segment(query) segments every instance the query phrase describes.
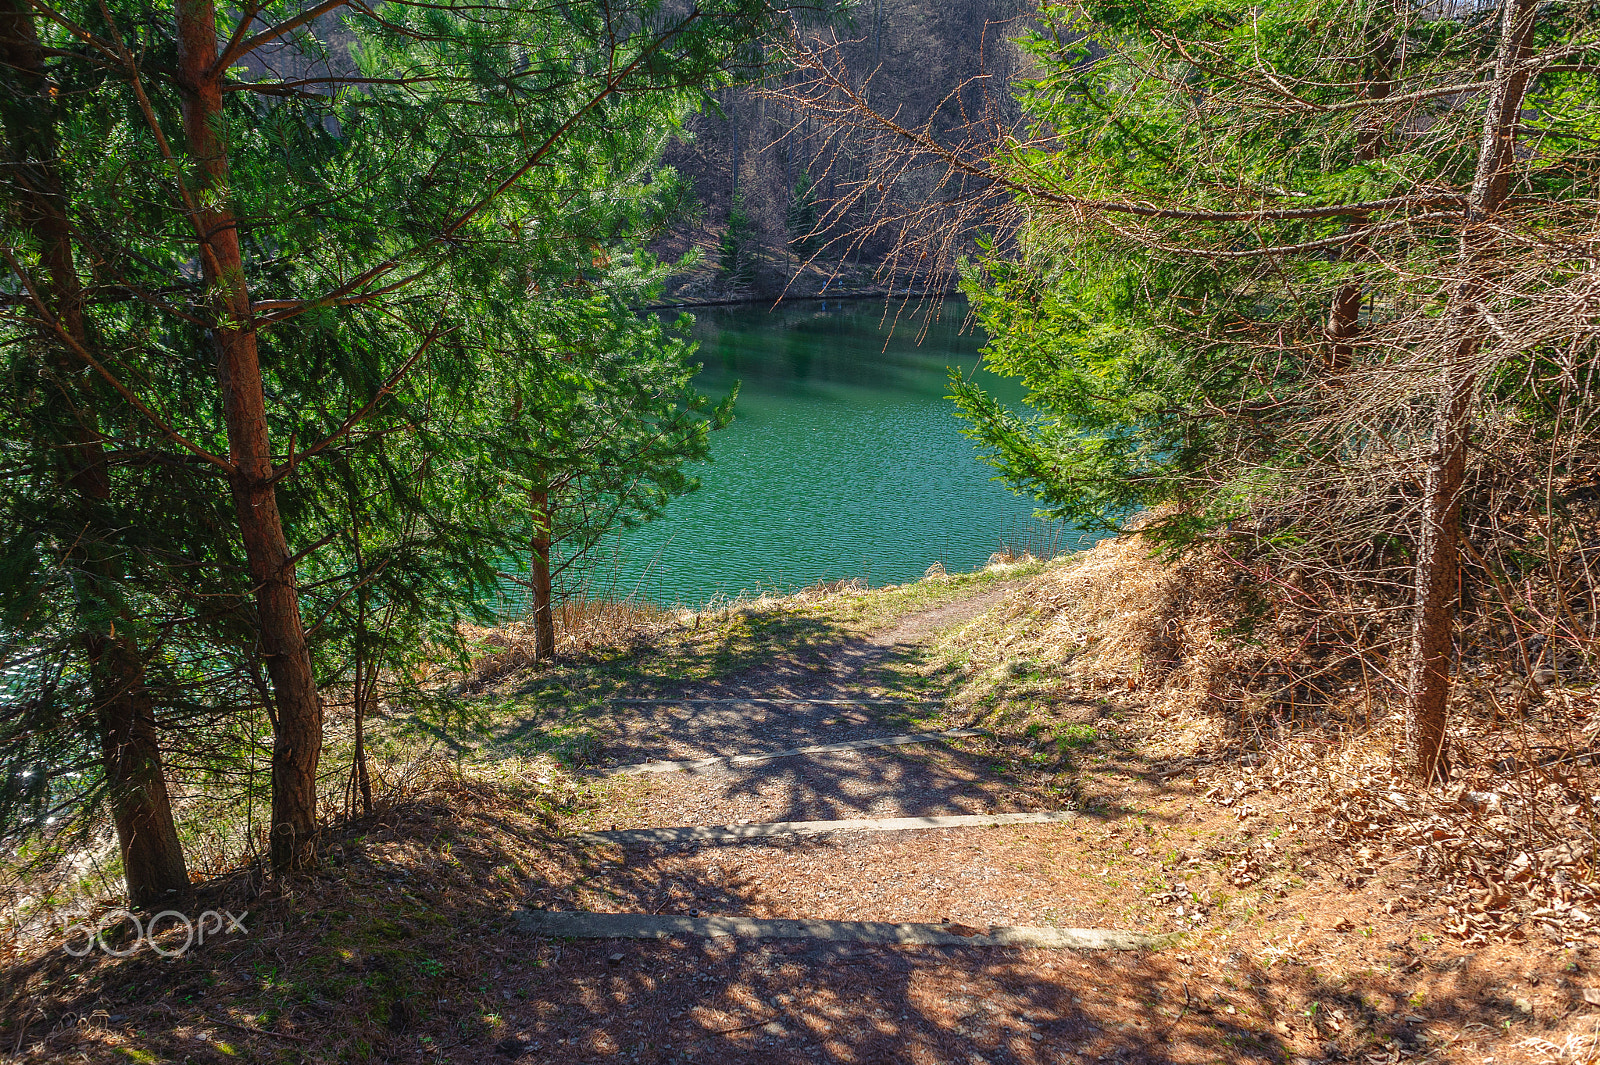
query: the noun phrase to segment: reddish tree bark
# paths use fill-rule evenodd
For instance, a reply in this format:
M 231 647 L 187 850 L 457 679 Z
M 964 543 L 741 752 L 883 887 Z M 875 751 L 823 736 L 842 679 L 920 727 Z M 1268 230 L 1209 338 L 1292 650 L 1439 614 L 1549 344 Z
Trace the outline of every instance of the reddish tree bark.
M 1333 299 L 1327 329 L 1330 346 L 1327 366 L 1332 373 L 1342 373 L 1352 365 L 1355 353 L 1354 343 L 1359 332 L 1359 317 L 1365 287 L 1357 281 L 1339 287 Z M 1375 101 L 1389 97 L 1393 87 L 1393 37 L 1385 37 L 1374 49 L 1372 73 L 1366 86 L 1366 98 Z M 1383 122 L 1375 118 L 1367 121 L 1358 133 L 1355 156 L 1357 162 L 1371 162 L 1380 156 L 1383 146 Z M 1364 258 L 1369 244 L 1364 238 L 1347 245 L 1341 252 L 1342 259 L 1351 260 Z M 1365 215 L 1351 221 L 1351 229 L 1363 229 L 1370 223 Z
M 534 524 L 534 530 L 531 540 L 529 583 L 531 588 L 535 634 L 535 661 L 553 659 L 555 652 L 555 639 L 553 619 L 553 585 L 551 568 L 552 520 L 547 489 L 540 488 L 530 492 L 530 515 Z
M 93 635 L 86 638 L 91 665 L 103 762 L 108 777 L 111 809 L 132 906 L 153 911 L 190 900 L 192 893 L 161 764 L 153 705 L 144 681 L 144 663 L 137 646 L 128 638 Z
M 1481 269 L 1493 239 L 1484 224 L 1503 206 L 1508 191 L 1521 112 L 1531 72 L 1524 62 L 1531 53 L 1538 0 L 1506 0 L 1502 10 L 1501 35 L 1494 84 L 1489 91 L 1473 186 L 1469 195 L 1459 256 L 1463 277 L 1453 297 L 1452 323 L 1439 394 L 1432 451 L 1424 487 L 1422 526 L 1417 558 L 1413 634 L 1409 675 L 1408 744 L 1415 773 L 1425 782 L 1444 781 L 1450 775 L 1446 734 L 1455 613 L 1459 584 L 1460 497 L 1464 482 L 1476 376 L 1470 366 L 1483 341 L 1487 287 Z
M 201 267 L 213 297 L 212 336 L 217 352 L 217 375 L 233 468 L 230 483 L 242 540 L 254 584 L 261 644 L 273 690 L 275 705 L 270 852 L 273 869 L 286 872 L 311 863 L 317 822 L 316 773 L 322 747 L 323 715 L 299 607 L 296 573 L 279 512 L 251 299 L 245 277 L 237 223 L 227 199 L 229 161 L 223 131 L 223 70 L 217 69 L 217 38 L 213 0 L 178 0 L 175 11 L 184 132 L 189 154 L 204 177 L 205 189 L 188 191 L 188 203 L 199 244 Z
M 362 582 L 357 592 L 357 614 L 354 647 L 354 679 L 352 687 L 353 739 L 354 746 L 349 784 L 347 790 L 347 809 L 353 809 L 359 799 L 362 816 L 371 816 L 374 806 L 365 743 L 365 723 L 368 710 L 375 697 L 378 675 L 378 663 L 369 659 L 366 653 L 366 640 L 371 620 L 369 606 L 370 592 L 365 582 L 366 568 L 363 549 L 361 516 L 353 492 L 350 498 L 350 524 L 358 580 Z
M 42 51 L 30 7 L 19 0 L 0 0 L 0 64 L 17 84 L 2 106 L 7 138 L 6 160 L 24 222 L 39 245 L 40 261 L 34 284 L 46 347 L 55 353 L 59 384 L 74 415 L 62 453 L 66 484 L 83 511 L 83 529 L 72 552 L 86 579 L 79 581 L 77 611 L 85 627 L 80 637 L 88 663 L 101 758 L 130 901 L 134 907 L 150 909 L 188 900 L 191 889 L 162 767 L 155 719 L 135 627 L 125 613 L 120 634 L 102 600 L 121 580 L 121 566 L 94 529 L 104 526 L 95 514 L 112 496 L 111 478 L 91 395 L 74 390 L 72 382 L 85 379 L 88 368 L 67 343 L 88 351 L 92 348 L 65 210 L 64 193 L 54 168 L 57 157 L 53 116 Z

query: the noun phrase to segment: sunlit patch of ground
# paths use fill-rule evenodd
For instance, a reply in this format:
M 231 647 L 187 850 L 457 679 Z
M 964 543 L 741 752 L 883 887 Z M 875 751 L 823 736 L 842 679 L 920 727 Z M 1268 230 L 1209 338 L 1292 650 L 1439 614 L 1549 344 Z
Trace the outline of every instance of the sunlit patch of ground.
M 1228 754 L 1208 720 L 1072 668 L 1082 657 L 1050 643 L 1082 618 L 1061 620 L 1072 575 L 1049 570 L 936 582 L 881 593 L 844 592 L 701 622 L 656 647 L 504 678 L 481 695 L 481 737 L 409 799 L 329 834 L 316 875 L 270 883 L 248 869 L 203 885 L 201 905 L 248 912 L 248 933 L 217 937 L 177 959 L 66 955 L 57 944 L 34 944 L 8 957 L 0 990 L 0 1048 L 25 1061 L 888 1062 L 892 1063 L 1590 1061 L 1600 1020 L 1594 937 L 1573 923 L 1531 922 L 1521 939 L 1478 937 L 1411 852 L 1331 834 L 1326 794 L 1288 775 L 1296 763 Z M 700 940 L 555 942 L 523 935 L 513 915 L 522 904 L 610 911 L 1108 927 L 1185 934 L 1177 947 L 1149 954 Z M 577 829 L 1043 808 L 1077 811 L 1071 823 L 629 849 L 578 842 Z M 784 728 L 826 737 L 976 723 L 990 734 L 953 743 L 776 763 L 731 773 L 641 779 L 604 776 L 602 765 L 705 743 L 789 745 Z M 607 697 L 771 690 L 950 697 L 946 708 L 815 707 L 798 716 L 678 718 L 662 707 L 598 712 Z M 986 610 L 963 613 L 958 604 L 977 595 Z

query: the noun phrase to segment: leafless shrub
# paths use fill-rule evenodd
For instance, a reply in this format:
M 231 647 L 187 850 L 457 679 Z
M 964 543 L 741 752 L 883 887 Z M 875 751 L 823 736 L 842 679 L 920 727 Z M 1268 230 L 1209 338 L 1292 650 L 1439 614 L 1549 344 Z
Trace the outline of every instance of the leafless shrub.
M 837 36 L 795 31 L 779 48 L 791 71 L 784 81 L 764 88 L 760 94 L 825 133 L 810 164 L 816 177 L 831 177 L 836 194 L 824 204 L 812 234 L 818 249 L 807 264 L 832 260 L 841 264 L 873 248 L 876 279 L 887 285 L 903 283 L 927 293 L 946 291 L 954 281 L 960 261 L 976 252 L 980 238 L 992 239 L 1023 220 L 1013 189 L 998 180 L 987 158 L 994 146 L 1016 132 L 1020 111 L 1009 89 L 1009 72 L 1020 63 L 1009 40 L 1020 24 L 1019 18 L 990 23 L 985 28 L 984 71 L 966 79 L 938 101 L 901 102 L 891 111 L 880 111 L 872 101 L 871 77 L 852 70 Z
M 591 597 L 570 595 L 554 607 L 557 655 L 569 658 L 590 654 L 606 649 L 626 646 L 649 638 L 678 622 L 681 612 L 640 598 Z M 531 621 L 522 620 L 491 628 L 472 627 L 468 632 L 471 639 L 492 649 L 474 659 L 467 686 L 472 690 L 536 664 L 535 647 L 536 635 Z

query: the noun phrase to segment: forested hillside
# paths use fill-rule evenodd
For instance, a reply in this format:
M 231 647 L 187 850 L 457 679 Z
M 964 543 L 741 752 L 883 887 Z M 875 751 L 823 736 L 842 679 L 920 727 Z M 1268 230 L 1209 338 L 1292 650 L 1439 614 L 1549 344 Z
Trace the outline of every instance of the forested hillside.
M 788 70 L 757 84 L 725 88 L 685 123 L 688 137 L 669 146 L 663 158 L 686 178 L 696 200 L 696 212 L 657 247 L 669 258 L 696 247 L 704 257 L 700 269 L 674 279 L 668 290 L 681 299 L 818 292 L 835 274 L 830 290 L 869 290 L 926 276 L 929 270 L 900 262 L 884 268 L 899 236 L 899 226 L 881 209 L 896 193 L 879 187 L 868 140 L 816 119 L 784 97 L 805 75 Z M 946 135 L 973 122 L 1012 123 L 1021 113 L 1008 88 L 1024 59 L 1014 42 L 1031 24 L 1031 6 L 1014 0 L 873 0 L 852 7 L 849 17 L 820 38 L 839 42 L 839 54 L 865 99 L 911 128 L 926 124 Z

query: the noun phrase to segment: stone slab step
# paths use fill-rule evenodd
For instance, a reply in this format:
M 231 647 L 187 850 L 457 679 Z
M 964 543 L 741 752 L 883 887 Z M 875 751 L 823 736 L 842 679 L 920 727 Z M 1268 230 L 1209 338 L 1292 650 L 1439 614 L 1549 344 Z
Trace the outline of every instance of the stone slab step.
M 1175 937 L 1147 935 L 1116 930 L 1017 926 L 977 928 L 955 924 L 941 924 L 765 919 L 726 916 L 698 917 L 576 911 L 519 910 L 516 920 L 525 933 L 554 938 L 595 939 L 662 939 L 676 936 L 733 937 L 748 939 L 802 939 L 869 944 L 905 944 L 1099 950 L 1157 949 L 1170 945 Z
M 979 730 L 967 729 L 951 729 L 938 732 L 917 733 L 796 748 L 762 754 L 718 757 L 696 760 L 670 761 L 652 761 L 622 767 L 613 771 L 617 775 L 634 775 L 651 773 L 698 772 L 725 769 L 790 757 L 849 751 L 871 748 L 929 742 L 941 739 L 968 737 L 984 734 Z
M 943 699 L 921 700 L 889 699 L 841 699 L 770 697 L 726 697 L 722 698 L 617 698 L 606 701 L 616 704 L 639 705 L 764 705 L 913 706 L 944 705 Z
M 691 842 L 718 842 L 782 836 L 816 836 L 838 832 L 865 831 L 875 832 L 998 826 L 1071 821 L 1077 816 L 1070 812 L 1046 811 L 998 814 L 933 816 L 786 822 L 713 826 L 691 826 L 602 831 L 579 833 L 576 838 L 584 842 L 627 845 Z

